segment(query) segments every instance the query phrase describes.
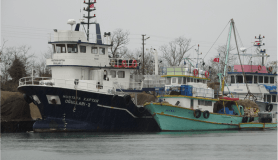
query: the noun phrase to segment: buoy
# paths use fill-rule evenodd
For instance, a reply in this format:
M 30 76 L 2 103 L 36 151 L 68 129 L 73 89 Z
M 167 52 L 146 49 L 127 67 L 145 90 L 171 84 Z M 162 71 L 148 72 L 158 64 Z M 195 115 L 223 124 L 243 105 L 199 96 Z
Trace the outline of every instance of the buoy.
M 198 70 L 196 69 L 195 68 L 193 72 L 194 76 L 197 76 L 198 74 Z
M 260 71 L 262 70 L 262 66 L 260 64 L 258 67 L 259 72 Z
M 207 71 L 205 71 L 205 77 L 208 78 L 209 76 L 209 72 Z

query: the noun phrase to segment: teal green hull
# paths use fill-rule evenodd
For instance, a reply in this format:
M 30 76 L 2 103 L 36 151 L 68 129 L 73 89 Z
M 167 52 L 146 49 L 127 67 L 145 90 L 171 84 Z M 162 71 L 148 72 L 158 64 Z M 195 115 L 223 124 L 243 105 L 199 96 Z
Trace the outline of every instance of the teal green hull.
M 194 115 L 194 111 L 193 109 L 185 108 L 169 105 L 160 105 L 156 103 L 152 103 L 145 106 L 145 107 L 154 117 L 159 126 L 162 131 L 184 131 L 217 130 L 221 130 L 240 129 L 240 124 L 246 125 L 242 123 L 243 116 L 232 115 L 212 113 L 211 112 L 208 118 L 204 118 L 203 113 L 202 111 L 200 118 L 195 118 Z M 275 123 L 273 123 L 272 127 L 273 126 L 278 125 Z M 256 125 L 252 127 L 256 128 Z M 256 121 L 257 117 L 255 117 Z M 245 123 L 248 124 L 250 123 Z M 258 125 L 259 127 L 259 122 Z

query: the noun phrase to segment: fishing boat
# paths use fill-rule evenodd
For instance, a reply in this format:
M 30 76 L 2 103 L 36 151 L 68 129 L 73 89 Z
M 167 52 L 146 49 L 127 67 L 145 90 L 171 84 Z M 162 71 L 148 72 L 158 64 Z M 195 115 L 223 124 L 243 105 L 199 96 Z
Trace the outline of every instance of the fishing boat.
M 225 97 L 223 93 L 225 87 L 221 85 L 222 95 L 219 97 L 215 97 L 214 89 L 208 87 L 207 82 L 209 79 L 209 72 L 194 67 L 188 63 L 188 67 L 168 67 L 167 70 L 166 80 L 166 84 L 164 88 L 157 88 L 156 90 L 159 98 L 157 102 L 151 102 L 145 103 L 145 107 L 153 116 L 162 131 L 186 131 L 209 130 L 223 130 L 247 128 L 276 128 L 278 123 L 265 123 L 263 121 L 269 118 L 269 114 L 257 114 L 260 116 L 254 117 L 248 117 L 244 115 L 244 108 L 236 102 L 240 99 L 239 98 Z M 233 26 L 235 21 L 231 20 L 228 42 L 229 44 Z M 224 73 L 220 75 L 223 84 L 224 86 L 225 73 L 227 65 L 225 65 Z M 227 45 L 226 62 L 229 54 L 229 45 Z
M 139 69 L 140 65 L 140 59 L 134 59 L 110 58 L 108 55 L 108 50 L 111 46 L 111 35 L 109 31 L 101 35 L 99 23 L 89 21 L 97 16 L 91 13 L 96 10 L 95 5 L 96 1 L 89 0 L 83 3 L 88 6 L 82 10 L 89 14 L 83 17 L 88 20 L 81 19 L 79 23 L 72 19 L 68 20 L 68 24 L 71 25 L 71 30 L 60 30 L 54 29 L 54 38 L 50 39 L 48 43 L 53 47 L 53 54 L 51 58 L 46 61 L 47 66 L 51 68 L 52 77 L 35 77 L 32 72 L 32 77 L 24 77 L 20 79 L 18 89 L 23 94 L 26 101 L 37 105 L 42 117 L 35 122 L 33 126 L 33 131 L 38 132 L 71 131 L 159 131 L 159 127 L 149 112 L 136 105 L 136 103 L 127 92 L 123 92 L 123 90 L 136 91 L 142 91 L 143 81 L 136 79 L 131 76 L 134 71 Z M 89 25 L 95 25 L 96 33 L 90 34 Z M 101 39 L 103 35 L 106 39 Z M 75 30 L 72 29 L 75 24 Z M 84 28 L 87 24 L 87 30 Z M 84 29 L 82 32 L 82 25 Z
M 224 94 L 230 96 L 229 91 L 235 96 L 241 99 L 245 99 L 250 98 L 255 101 L 259 108 L 261 112 L 268 112 L 272 115 L 272 119 L 266 122 L 277 122 L 277 66 L 276 62 L 267 66 L 265 64 L 265 59 L 270 56 L 266 54 L 266 50 L 260 48 L 266 43 L 263 43 L 264 36 L 259 35 L 253 45 L 256 47 L 257 54 L 246 54 L 246 49 L 241 47 L 242 54 L 239 55 L 250 58 L 249 64 L 245 65 L 236 65 L 229 67 L 228 74 L 228 78 L 227 85 L 224 89 Z M 262 65 L 252 65 L 252 59 L 257 57 L 262 57 Z

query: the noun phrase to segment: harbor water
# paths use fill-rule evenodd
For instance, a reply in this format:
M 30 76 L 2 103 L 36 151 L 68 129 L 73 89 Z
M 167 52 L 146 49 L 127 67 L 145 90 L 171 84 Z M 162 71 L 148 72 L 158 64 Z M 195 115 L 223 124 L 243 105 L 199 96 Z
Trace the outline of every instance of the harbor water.
M 89 133 L 81 132 L 59 133 L 2 133 L 1 138 L 1 160 L 53 160 L 62 159 L 73 160 L 80 159 L 84 160 L 101 159 L 182 159 L 220 160 L 225 159 L 234 160 L 277 160 L 277 130 L 260 130 L 252 131 L 242 130 L 240 131 L 236 130 L 234 131 L 213 131 L 191 132 L 167 132 L 145 133 L 135 132 L 137 133 Z

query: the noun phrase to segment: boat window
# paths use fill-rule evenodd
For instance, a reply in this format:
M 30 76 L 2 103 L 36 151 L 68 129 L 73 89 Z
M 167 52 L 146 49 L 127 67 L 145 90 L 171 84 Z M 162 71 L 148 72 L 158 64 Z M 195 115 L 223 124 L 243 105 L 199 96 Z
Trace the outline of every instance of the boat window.
M 231 83 L 235 83 L 235 78 L 232 74 L 231 79 Z
M 66 53 L 66 48 L 65 44 L 56 44 L 56 47 L 57 53 Z
M 91 53 L 94 54 L 98 54 L 98 48 L 96 47 L 92 47 Z
M 194 79 L 195 84 L 197 81 L 197 79 Z
M 268 76 L 264 76 L 264 83 L 268 83 L 268 79 L 269 77 Z
M 259 76 L 259 83 L 263 83 L 263 76 Z
M 166 81 L 166 85 L 170 85 L 171 83 L 171 78 L 169 77 L 167 77 Z
M 117 74 L 118 74 L 118 78 L 125 78 L 125 71 L 118 71 Z
M 68 53 L 78 53 L 77 44 L 67 44 L 67 47 Z
M 270 77 L 270 83 L 273 84 L 274 84 L 274 77 Z
M 183 84 L 186 84 L 186 77 L 183 77 Z
M 86 46 L 80 46 L 80 53 L 86 53 Z
M 191 102 L 190 107 L 193 108 L 194 106 L 194 99 L 191 99 Z
M 99 54 L 101 55 L 105 55 L 105 48 L 100 47 L 99 50 Z
M 239 83 L 243 83 L 243 76 L 241 75 L 237 75 L 236 78 L 236 82 Z
M 178 77 L 178 84 L 182 84 L 182 77 Z
M 276 102 L 276 95 L 272 95 L 272 102 Z
M 203 83 L 206 84 L 206 80 L 203 80 Z
M 190 78 L 188 76 L 187 78 L 187 82 L 191 82 Z
M 198 105 L 205 105 L 205 101 L 203 100 L 198 100 Z
M 52 43 L 53 53 L 56 53 L 55 45 L 53 44 Z
M 254 83 L 258 83 L 257 78 L 257 76 L 254 76 Z
M 212 101 L 205 101 L 205 106 L 212 106 Z
M 195 79 L 191 78 L 191 82 L 194 82 L 194 80 Z
M 267 95 L 267 102 L 271 102 L 271 95 Z
M 197 82 L 200 82 L 199 78 L 198 80 L 197 78 Z
M 246 78 L 247 83 L 252 83 L 253 80 L 253 76 L 251 75 L 247 75 Z
M 112 70 L 110 72 L 112 78 L 116 78 L 116 71 Z
M 172 83 L 176 83 L 176 78 L 172 78 Z
M 264 102 L 266 102 L 266 95 L 264 95 Z

